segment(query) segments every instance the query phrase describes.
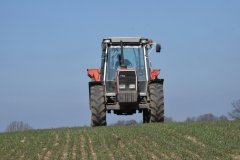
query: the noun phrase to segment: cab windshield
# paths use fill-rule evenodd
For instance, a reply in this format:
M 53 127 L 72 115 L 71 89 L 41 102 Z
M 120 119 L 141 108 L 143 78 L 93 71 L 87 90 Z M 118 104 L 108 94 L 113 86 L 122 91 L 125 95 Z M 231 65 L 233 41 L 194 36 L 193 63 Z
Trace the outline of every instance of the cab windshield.
M 146 77 L 145 70 L 144 55 L 143 48 L 140 46 L 123 46 L 124 64 L 127 68 L 132 68 L 136 69 L 137 74 L 138 78 L 138 81 L 145 81 Z M 119 46 L 112 46 L 108 48 L 107 66 L 106 77 L 107 82 L 108 81 L 114 81 L 116 76 L 117 70 L 120 66 L 121 52 L 121 47 Z

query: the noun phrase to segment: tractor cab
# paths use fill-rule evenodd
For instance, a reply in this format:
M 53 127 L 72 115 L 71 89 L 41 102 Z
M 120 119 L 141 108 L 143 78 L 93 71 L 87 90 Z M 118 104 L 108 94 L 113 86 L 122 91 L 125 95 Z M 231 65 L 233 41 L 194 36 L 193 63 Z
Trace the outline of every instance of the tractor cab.
M 109 46 L 107 53 L 106 74 L 105 82 L 106 86 L 106 91 L 109 93 L 113 93 L 117 86 L 115 86 L 115 81 L 117 80 L 119 72 L 126 71 L 124 72 L 130 71 L 134 72 L 135 75 L 136 73 L 136 81 L 142 83 L 143 81 L 143 83 L 147 81 L 146 76 L 145 64 L 143 47 L 141 46 L 132 46 L 127 45 L 123 46 Z M 136 84 L 130 86 L 136 88 L 139 84 L 135 85 Z M 141 91 L 145 92 L 145 89 L 141 87 Z M 126 86 L 124 87 L 129 87 L 127 86 Z

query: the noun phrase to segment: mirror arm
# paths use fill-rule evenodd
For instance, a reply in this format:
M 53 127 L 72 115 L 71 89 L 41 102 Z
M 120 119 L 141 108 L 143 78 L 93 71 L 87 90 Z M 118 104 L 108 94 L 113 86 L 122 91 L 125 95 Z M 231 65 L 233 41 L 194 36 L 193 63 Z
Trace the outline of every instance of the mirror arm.
M 152 43 L 152 46 L 149 52 L 148 53 L 149 56 L 150 54 L 155 47 L 155 45 L 158 43 Z

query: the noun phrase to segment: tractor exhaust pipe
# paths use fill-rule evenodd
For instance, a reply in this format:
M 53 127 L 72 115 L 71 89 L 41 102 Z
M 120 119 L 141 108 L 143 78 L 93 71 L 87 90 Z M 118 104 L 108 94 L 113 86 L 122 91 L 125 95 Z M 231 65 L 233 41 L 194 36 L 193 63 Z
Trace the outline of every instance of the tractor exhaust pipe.
M 121 41 L 120 40 L 121 50 L 121 54 L 120 61 L 120 65 L 122 68 L 126 68 L 124 60 L 123 46 L 123 42 Z

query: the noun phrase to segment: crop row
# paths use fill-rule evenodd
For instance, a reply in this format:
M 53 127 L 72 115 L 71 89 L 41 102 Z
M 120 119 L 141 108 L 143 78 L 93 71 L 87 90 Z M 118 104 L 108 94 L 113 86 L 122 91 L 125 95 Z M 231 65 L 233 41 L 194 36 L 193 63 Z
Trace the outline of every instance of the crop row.
M 38 130 L 25 132 L 7 133 L 0 133 L 0 159 L 23 159 L 21 160 L 30 159 L 48 160 L 57 159 L 64 160 L 71 159 L 75 160 L 82 159 L 108 159 L 112 160 L 121 159 L 240 159 L 240 122 L 229 122 L 222 121 L 218 122 L 206 122 L 184 123 L 152 124 L 146 124 L 131 126 L 117 126 L 90 128 L 69 128 L 45 130 Z

